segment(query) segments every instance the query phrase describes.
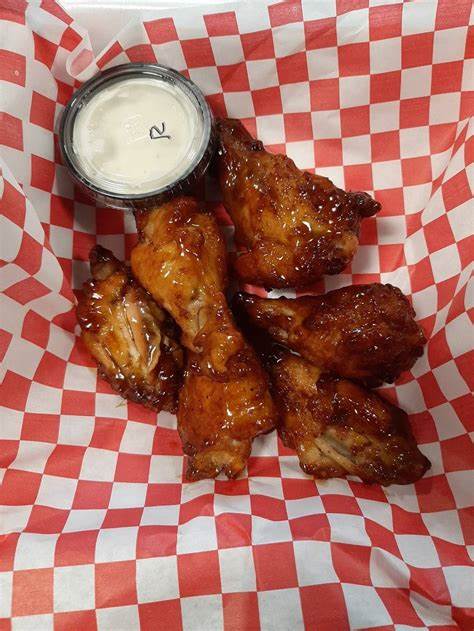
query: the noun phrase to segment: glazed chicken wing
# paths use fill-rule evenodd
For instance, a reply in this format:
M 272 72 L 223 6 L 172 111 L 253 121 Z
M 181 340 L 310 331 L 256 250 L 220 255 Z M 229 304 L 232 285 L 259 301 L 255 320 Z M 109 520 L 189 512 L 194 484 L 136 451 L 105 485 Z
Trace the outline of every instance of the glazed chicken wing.
M 361 381 L 371 385 L 394 381 L 405 370 L 410 369 L 423 352 L 423 347 L 426 342 L 422 329 L 414 320 L 415 313 L 408 300 L 397 287 L 375 283 L 370 285 L 350 286 L 331 291 L 321 296 L 305 296 L 295 299 L 266 299 L 244 293 L 237 295 L 238 308 L 244 309 L 251 323 L 267 331 L 274 340 L 299 353 L 318 367 L 322 371 Z
M 224 243 L 214 216 L 200 209 L 195 199 L 182 197 L 175 199 L 151 211 L 136 213 L 140 240 L 132 252 L 131 261 L 134 274 L 152 295 L 174 318 L 181 328 L 183 344 L 188 350 L 184 384 L 180 394 L 178 413 L 178 427 L 185 453 L 189 455 L 188 477 L 192 479 L 215 477 L 221 470 L 229 477 L 236 477 L 245 466 L 250 452 L 252 439 L 257 435 L 271 430 L 275 424 L 275 411 L 269 391 L 268 378 L 252 348 L 248 345 L 235 325 L 224 294 L 226 279 L 226 255 Z
M 279 348 L 268 358 L 268 365 L 271 376 L 273 396 L 280 411 L 280 423 L 279 432 L 285 445 L 296 450 L 302 470 L 318 478 L 342 477 L 349 474 L 359 476 L 365 483 L 379 483 L 383 485 L 412 483 L 420 478 L 431 465 L 426 457 L 418 450 L 411 432 L 405 412 L 386 401 L 377 395 L 346 379 L 325 377 L 320 377 L 320 370 L 306 360 Z
M 266 151 L 261 142 L 254 140 L 238 120 L 225 119 L 218 121 L 219 140 L 218 169 L 224 204 L 234 223 L 236 242 L 245 249 L 236 260 L 235 271 L 241 281 L 267 287 L 306 287 L 325 274 L 339 274 L 353 257 L 358 245 L 359 226 L 362 218 L 374 215 L 381 207 L 368 194 L 347 192 L 335 187 L 329 179 L 299 170 L 291 159 L 284 155 L 274 155 Z
M 111 252 L 97 245 L 91 250 L 90 259 L 92 278 L 84 284 L 84 290 L 78 301 L 77 314 L 82 331 L 82 338 L 87 348 L 97 362 L 100 374 L 123 396 L 157 410 L 164 409 L 176 412 L 178 389 L 181 382 L 183 366 L 183 356 L 181 347 L 175 338 L 177 333 L 176 328 L 169 317 L 131 277 L 126 267 L 115 258 Z

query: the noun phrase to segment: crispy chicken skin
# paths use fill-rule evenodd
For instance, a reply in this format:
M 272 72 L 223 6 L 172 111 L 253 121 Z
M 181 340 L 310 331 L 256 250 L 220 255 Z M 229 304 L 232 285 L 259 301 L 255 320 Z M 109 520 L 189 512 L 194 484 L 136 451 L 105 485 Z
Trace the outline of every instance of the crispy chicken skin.
M 314 364 L 322 371 L 361 381 L 369 385 L 378 385 L 383 382 L 392 382 L 404 371 L 410 369 L 423 352 L 423 347 L 426 342 L 422 329 L 414 320 L 415 313 L 410 303 L 397 287 L 375 283 L 368 285 L 356 285 L 337 289 L 321 296 L 305 296 L 294 299 L 267 299 L 244 293 L 239 293 L 235 299 L 239 309 L 244 309 L 251 323 L 267 331 L 274 340 L 299 353 Z
M 261 286 L 279 288 L 308 286 L 325 274 L 336 274 L 341 272 L 351 260 L 358 246 L 358 236 L 361 219 L 376 214 L 381 206 L 366 193 L 344 191 L 335 187 L 329 179 L 299 170 L 291 159 L 284 155 L 274 155 L 266 151 L 261 142 L 253 139 L 237 119 L 220 119 L 217 124 L 219 134 L 218 169 L 224 204 L 234 223 L 236 242 L 245 250 L 235 261 L 235 272 L 241 281 Z
M 84 285 L 83 292 L 78 301 L 77 315 L 82 331 L 83 342 L 98 364 L 99 372 L 122 396 L 157 410 L 176 411 L 178 391 L 181 382 L 183 366 L 183 353 L 180 345 L 176 340 L 176 328 L 169 317 L 153 300 L 149 294 L 132 279 L 127 268 L 114 257 L 112 253 L 99 245 L 90 251 L 91 278 Z
M 408 484 L 420 479 L 430 466 L 429 461 L 417 448 L 409 426 L 407 414 L 377 395 L 346 379 L 320 376 L 320 370 L 306 360 L 278 347 L 268 358 L 267 364 L 271 375 L 273 396 L 280 411 L 279 433 L 285 445 L 296 450 L 302 470 L 318 478 L 342 477 L 349 474 L 359 476 L 365 483 L 396 484 Z
M 185 452 L 189 457 L 187 476 L 191 479 L 215 477 L 222 471 L 229 477 L 236 477 L 246 465 L 253 437 L 274 428 L 276 412 L 270 395 L 268 377 L 253 350 L 236 327 L 224 294 L 226 283 L 226 255 L 224 242 L 214 216 L 201 209 L 193 198 L 180 197 L 150 211 L 141 211 L 136 215 L 140 241 L 132 251 L 131 262 L 134 274 L 155 299 L 172 315 L 182 329 L 182 343 L 188 350 L 184 382 L 179 398 L 178 428 Z

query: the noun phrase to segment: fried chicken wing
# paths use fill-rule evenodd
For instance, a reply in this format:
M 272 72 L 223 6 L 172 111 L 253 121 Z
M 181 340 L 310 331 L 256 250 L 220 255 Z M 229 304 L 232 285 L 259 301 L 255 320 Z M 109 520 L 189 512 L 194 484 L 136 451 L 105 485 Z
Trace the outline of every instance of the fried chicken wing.
M 109 382 L 113 388 L 126 398 L 143 404 L 156 410 L 176 411 L 178 390 L 181 382 L 183 367 L 183 353 L 180 345 L 176 340 L 177 330 L 168 315 L 155 303 L 149 294 L 132 279 L 127 268 L 115 258 L 111 252 L 97 245 L 90 253 L 90 261 L 92 276 L 84 285 L 84 290 L 78 301 L 77 315 L 82 331 L 82 338 L 86 347 L 97 362 L 101 376 Z
M 349 286 L 331 291 L 321 296 L 305 296 L 294 299 L 267 299 L 243 293 L 236 297 L 237 308 L 244 309 L 252 324 L 266 330 L 274 340 L 299 353 L 314 364 L 322 371 L 361 381 L 371 385 L 394 381 L 404 370 L 408 370 L 423 353 L 423 347 L 426 342 L 422 329 L 414 320 L 415 313 L 408 300 L 397 287 L 375 283 L 369 285 Z
M 302 470 L 318 478 L 342 477 L 349 474 L 359 476 L 365 483 L 379 483 L 383 485 L 412 483 L 421 478 L 430 465 L 426 457 L 418 450 L 411 432 L 406 413 L 377 395 L 346 379 L 326 377 L 321 377 L 320 370 L 306 360 L 280 348 L 268 357 L 268 365 L 272 382 L 272 393 L 281 413 L 279 431 L 285 446 L 296 450 Z
M 131 261 L 134 274 L 155 299 L 172 315 L 182 329 L 182 343 L 188 350 L 184 384 L 180 394 L 178 413 L 178 427 L 185 453 L 189 455 L 188 474 L 189 479 L 215 477 L 221 470 L 229 477 L 236 477 L 245 466 L 250 452 L 252 439 L 257 435 L 272 430 L 275 425 L 275 409 L 269 391 L 268 378 L 256 355 L 235 325 L 224 294 L 226 282 L 226 255 L 224 242 L 214 216 L 202 210 L 193 198 L 174 199 L 158 208 L 137 214 L 139 242 L 132 252 Z
M 274 155 L 266 151 L 261 142 L 254 140 L 238 120 L 222 119 L 217 124 L 219 134 L 218 169 L 224 204 L 234 223 L 236 242 L 245 249 L 236 260 L 235 271 L 240 280 L 265 287 L 305 287 L 324 275 L 340 273 L 353 257 L 358 245 L 359 226 L 362 219 L 377 213 L 381 206 L 366 193 L 344 191 L 334 186 L 329 179 L 299 170 L 291 159 L 284 155 Z

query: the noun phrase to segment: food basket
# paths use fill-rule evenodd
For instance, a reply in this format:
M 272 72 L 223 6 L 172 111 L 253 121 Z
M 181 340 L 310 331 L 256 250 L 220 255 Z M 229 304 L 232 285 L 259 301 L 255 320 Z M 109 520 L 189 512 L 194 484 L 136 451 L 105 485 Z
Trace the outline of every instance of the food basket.
M 473 511 L 472 387 L 473 367 L 469 282 L 472 264 L 473 59 L 474 45 L 470 2 L 355 0 L 261 2 L 149 12 L 123 29 L 99 55 L 93 53 L 86 30 L 55 2 L 28 3 L 0 0 L 0 355 L 2 359 L 0 378 L 0 629 L 197 630 L 472 629 L 474 625 L 472 556 L 474 540 Z M 386 487 L 364 485 L 356 478 L 315 481 L 300 470 L 296 456 L 272 434 L 256 439 L 246 474 L 234 481 L 223 479 L 186 482 L 175 417 L 123 401 L 98 375 L 94 363 L 81 343 L 74 310 L 75 294 L 89 274 L 87 259 L 92 245 L 103 244 L 126 261 L 136 238 L 133 214 L 95 206 L 73 183 L 61 161 L 57 143 L 58 119 L 74 90 L 97 71 L 130 61 L 168 64 L 190 78 L 203 90 L 215 114 L 239 118 L 271 151 L 287 153 L 299 167 L 330 177 L 339 187 L 372 192 L 384 207 L 377 217 L 365 220 L 358 251 L 349 269 L 313 285 L 315 293 L 354 283 L 391 282 L 409 296 L 429 340 L 423 357 L 395 385 L 384 387 L 383 394 L 407 410 L 419 446 L 433 466 L 415 485 Z M 206 196 L 230 242 L 233 229 L 222 207 L 214 180 L 206 180 Z

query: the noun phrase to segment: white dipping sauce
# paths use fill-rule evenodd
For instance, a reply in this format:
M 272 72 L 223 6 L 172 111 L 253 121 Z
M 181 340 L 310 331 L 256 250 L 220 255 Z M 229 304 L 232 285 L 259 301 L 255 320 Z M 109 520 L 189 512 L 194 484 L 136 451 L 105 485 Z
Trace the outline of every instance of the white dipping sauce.
M 78 113 L 74 122 L 73 145 L 79 167 L 93 183 L 110 191 L 125 194 L 132 194 L 152 192 L 174 182 L 187 172 L 200 149 L 203 137 L 203 121 L 196 107 L 184 91 L 178 87 L 162 80 L 147 77 L 126 79 L 107 86 L 86 103 Z

